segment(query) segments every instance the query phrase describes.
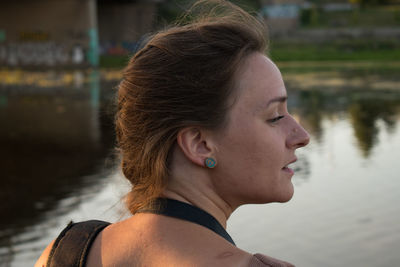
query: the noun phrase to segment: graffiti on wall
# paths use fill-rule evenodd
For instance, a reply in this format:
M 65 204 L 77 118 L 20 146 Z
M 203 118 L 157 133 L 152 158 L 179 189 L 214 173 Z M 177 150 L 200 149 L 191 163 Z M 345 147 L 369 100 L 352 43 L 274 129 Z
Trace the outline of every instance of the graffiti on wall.
M 93 55 L 90 54 L 91 48 L 87 49 L 81 45 L 82 41 L 85 37 L 85 35 L 79 35 L 79 39 L 67 37 L 68 42 L 55 42 L 49 33 L 41 31 L 22 31 L 17 34 L 17 39 L 14 41 L 5 39 L 5 31 L 0 29 L 0 66 L 2 65 L 14 67 L 21 66 L 51 66 L 49 67 L 60 65 L 77 65 L 91 63 L 92 66 L 98 64 L 95 62 L 97 53 L 92 52 Z M 75 37 L 80 33 L 73 33 Z M 94 43 L 97 38 L 92 38 Z M 70 40 L 76 40 L 76 44 Z
M 46 42 L 50 40 L 50 34 L 45 32 L 39 31 L 23 31 L 19 33 L 19 41 L 26 42 Z
M 126 55 L 134 53 L 137 49 L 139 42 L 102 42 L 100 45 L 100 50 L 99 48 L 100 55 Z
M 27 42 L 25 43 L 11 43 L 4 45 L 0 45 L 0 63 L 10 66 L 31 65 L 39 65 L 52 66 L 60 64 L 79 64 L 83 63 L 85 59 L 84 55 L 84 51 L 82 47 L 78 45 L 75 46 L 71 49 L 63 45 L 52 42 Z

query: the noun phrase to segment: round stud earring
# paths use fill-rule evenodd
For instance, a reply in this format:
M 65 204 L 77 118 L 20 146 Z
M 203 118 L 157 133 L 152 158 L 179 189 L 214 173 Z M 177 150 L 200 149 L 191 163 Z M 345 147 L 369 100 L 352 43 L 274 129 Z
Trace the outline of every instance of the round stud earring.
M 210 157 L 209 157 L 205 159 L 205 163 L 206 167 L 210 168 L 214 168 L 216 165 L 216 160 Z

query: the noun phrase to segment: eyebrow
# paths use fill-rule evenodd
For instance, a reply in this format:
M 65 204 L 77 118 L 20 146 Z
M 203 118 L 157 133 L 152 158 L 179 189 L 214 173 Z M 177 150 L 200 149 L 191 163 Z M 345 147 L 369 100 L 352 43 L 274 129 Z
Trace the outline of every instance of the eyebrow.
M 278 96 L 280 97 L 276 97 L 270 100 L 269 100 L 265 106 L 266 109 L 270 104 L 271 104 L 275 102 L 278 102 L 283 103 L 287 101 L 287 96 Z
M 282 103 L 286 102 L 288 97 L 286 96 L 279 96 L 274 98 L 273 98 L 269 100 L 266 104 L 263 104 L 257 107 L 254 111 L 255 112 L 259 112 L 259 111 L 267 109 L 270 105 L 277 102 Z

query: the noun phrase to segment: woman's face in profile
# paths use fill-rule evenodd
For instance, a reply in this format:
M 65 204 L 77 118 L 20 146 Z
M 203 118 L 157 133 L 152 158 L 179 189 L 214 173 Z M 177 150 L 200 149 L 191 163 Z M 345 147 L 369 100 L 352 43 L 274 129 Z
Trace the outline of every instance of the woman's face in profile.
M 304 146 L 310 141 L 307 133 L 294 119 L 288 112 L 286 103 L 287 93 L 280 72 L 274 63 L 261 53 L 254 53 L 247 58 L 237 73 L 236 80 L 237 89 L 234 104 L 228 113 L 228 124 L 216 134 L 217 152 L 216 157 L 219 165 L 214 170 L 217 177 L 213 180 L 220 195 L 233 206 L 249 203 L 285 202 L 291 199 L 294 191 L 291 179 L 294 173 L 287 165 L 296 161 L 295 150 L 300 147 Z

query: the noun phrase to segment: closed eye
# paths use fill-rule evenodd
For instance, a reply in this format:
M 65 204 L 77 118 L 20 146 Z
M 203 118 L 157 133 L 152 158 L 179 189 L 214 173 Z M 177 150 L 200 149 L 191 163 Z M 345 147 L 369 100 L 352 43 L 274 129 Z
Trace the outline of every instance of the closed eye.
M 274 123 L 280 120 L 286 116 L 280 115 L 282 116 L 278 116 L 272 119 L 269 119 L 268 122 L 273 123 Z

